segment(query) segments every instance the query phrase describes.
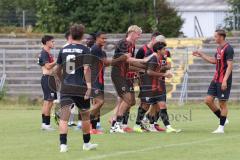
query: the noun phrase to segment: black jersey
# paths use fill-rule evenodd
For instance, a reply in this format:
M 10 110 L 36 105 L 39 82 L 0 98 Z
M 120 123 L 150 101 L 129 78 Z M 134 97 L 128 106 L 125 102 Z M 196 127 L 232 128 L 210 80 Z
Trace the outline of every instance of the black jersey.
M 84 73 L 84 65 L 91 65 L 92 63 L 92 57 L 90 54 L 90 50 L 85 46 L 81 44 L 69 44 L 60 50 L 57 61 L 57 64 L 61 65 L 63 68 L 63 76 L 61 88 L 61 93 L 64 94 L 76 95 L 80 96 L 84 96 L 87 88 Z

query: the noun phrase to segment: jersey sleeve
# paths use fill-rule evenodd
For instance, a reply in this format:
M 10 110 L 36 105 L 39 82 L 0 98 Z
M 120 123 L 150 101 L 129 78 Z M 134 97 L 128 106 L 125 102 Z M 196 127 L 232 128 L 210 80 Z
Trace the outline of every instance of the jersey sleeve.
M 57 60 L 57 64 L 59 65 L 62 65 L 63 62 L 62 57 L 62 48 L 59 52 Z
M 232 61 L 234 56 L 234 51 L 232 47 L 228 47 L 226 50 L 225 54 L 226 56 L 226 60 L 228 61 Z
M 49 63 L 49 58 L 47 53 L 41 52 L 39 56 L 38 63 L 40 66 L 43 66 L 47 63 Z
M 137 59 L 143 59 L 145 57 L 144 50 L 143 48 L 140 48 L 137 53 L 136 56 Z

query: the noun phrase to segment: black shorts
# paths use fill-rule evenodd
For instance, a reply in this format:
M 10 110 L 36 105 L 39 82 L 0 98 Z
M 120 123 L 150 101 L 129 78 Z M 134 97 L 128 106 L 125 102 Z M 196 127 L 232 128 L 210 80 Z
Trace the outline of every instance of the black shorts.
M 90 108 L 90 99 L 86 100 L 85 101 L 84 97 L 80 96 L 76 96 L 66 95 L 61 94 L 60 101 L 61 107 L 68 106 L 72 106 L 74 104 L 81 110 L 89 110 Z
M 48 101 L 52 101 L 56 99 L 57 99 L 56 86 L 55 80 L 53 76 L 47 75 L 43 75 L 41 79 L 41 85 L 42 87 L 44 100 Z
M 116 90 L 116 91 L 118 95 L 118 96 L 122 98 L 123 95 L 127 93 L 134 93 L 134 90 L 132 81 L 126 79 L 122 77 L 113 77 L 112 75 L 112 81 Z
M 100 97 L 98 96 L 103 97 L 104 97 L 104 84 L 101 84 L 97 82 L 96 81 L 93 85 L 91 93 L 91 97 L 93 98 Z
M 231 87 L 231 83 L 228 83 L 227 85 L 227 89 L 224 91 L 222 91 L 221 86 L 223 84 L 218 82 L 212 81 L 208 89 L 208 90 L 207 94 L 214 97 L 218 98 L 220 100 L 228 100 L 230 95 Z
M 151 105 L 157 104 L 159 102 L 164 102 L 165 104 L 166 100 L 166 94 L 162 94 L 164 95 L 161 95 L 153 97 L 143 97 L 141 98 L 141 102 L 144 103 Z

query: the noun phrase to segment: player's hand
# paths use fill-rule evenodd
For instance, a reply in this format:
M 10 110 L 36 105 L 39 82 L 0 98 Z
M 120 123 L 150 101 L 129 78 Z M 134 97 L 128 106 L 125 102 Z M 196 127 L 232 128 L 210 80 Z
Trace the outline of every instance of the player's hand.
M 202 57 L 202 56 L 201 52 L 197 51 L 193 51 L 192 55 L 198 57 Z
M 85 94 L 84 99 L 87 100 L 90 98 L 91 92 L 91 88 L 88 88 Z
M 167 74 L 166 72 L 164 76 L 167 78 L 172 78 L 174 76 L 172 74 L 168 72 Z
M 225 81 L 223 81 L 221 86 L 221 90 L 224 91 L 227 89 L 227 82 Z

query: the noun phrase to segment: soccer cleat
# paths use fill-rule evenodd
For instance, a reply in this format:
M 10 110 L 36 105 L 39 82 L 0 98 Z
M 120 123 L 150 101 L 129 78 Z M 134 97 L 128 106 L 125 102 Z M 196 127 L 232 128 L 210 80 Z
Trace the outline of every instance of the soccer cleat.
M 125 133 L 123 129 L 121 124 L 117 122 L 116 122 L 114 126 L 112 128 L 111 126 L 110 133 L 118 133 L 116 132 L 121 133 Z
M 154 124 L 155 129 L 159 132 L 166 131 L 166 129 L 164 128 L 162 128 L 158 125 L 160 124 Z
M 75 128 L 75 130 L 81 130 L 82 128 L 82 122 L 80 120 Z
M 155 128 L 154 124 L 150 124 L 150 126 L 149 124 L 147 130 L 151 132 L 157 132 L 159 131 Z
M 83 146 L 83 150 L 87 151 L 96 149 L 98 145 L 99 144 L 91 144 L 90 142 L 88 143 L 84 143 Z
M 78 126 L 73 122 L 68 122 L 68 126 L 71 127 Z
M 110 133 L 115 133 L 115 126 L 114 126 L 110 128 Z
M 143 133 L 144 131 L 141 126 L 142 125 L 134 125 L 134 126 L 133 130 L 138 133 Z
M 97 135 L 102 134 L 104 133 L 100 130 L 96 129 L 91 129 L 90 132 L 90 134 L 94 134 Z
M 216 130 L 211 133 L 215 134 L 223 134 L 224 132 L 224 126 L 219 125 L 219 126 Z
M 54 131 L 56 130 L 49 125 L 42 124 L 41 129 L 47 131 Z
M 181 132 L 181 129 L 175 129 L 170 126 L 168 128 L 167 126 L 166 133 L 177 133 Z
M 60 147 L 60 152 L 63 153 L 68 151 L 68 148 L 66 144 L 61 144 Z
M 128 125 L 123 125 L 123 127 L 122 127 L 124 131 L 124 132 L 129 133 L 133 132 L 133 129 L 127 126 Z
M 96 126 L 96 129 L 103 131 L 104 130 L 101 126 L 100 122 L 98 122 Z

